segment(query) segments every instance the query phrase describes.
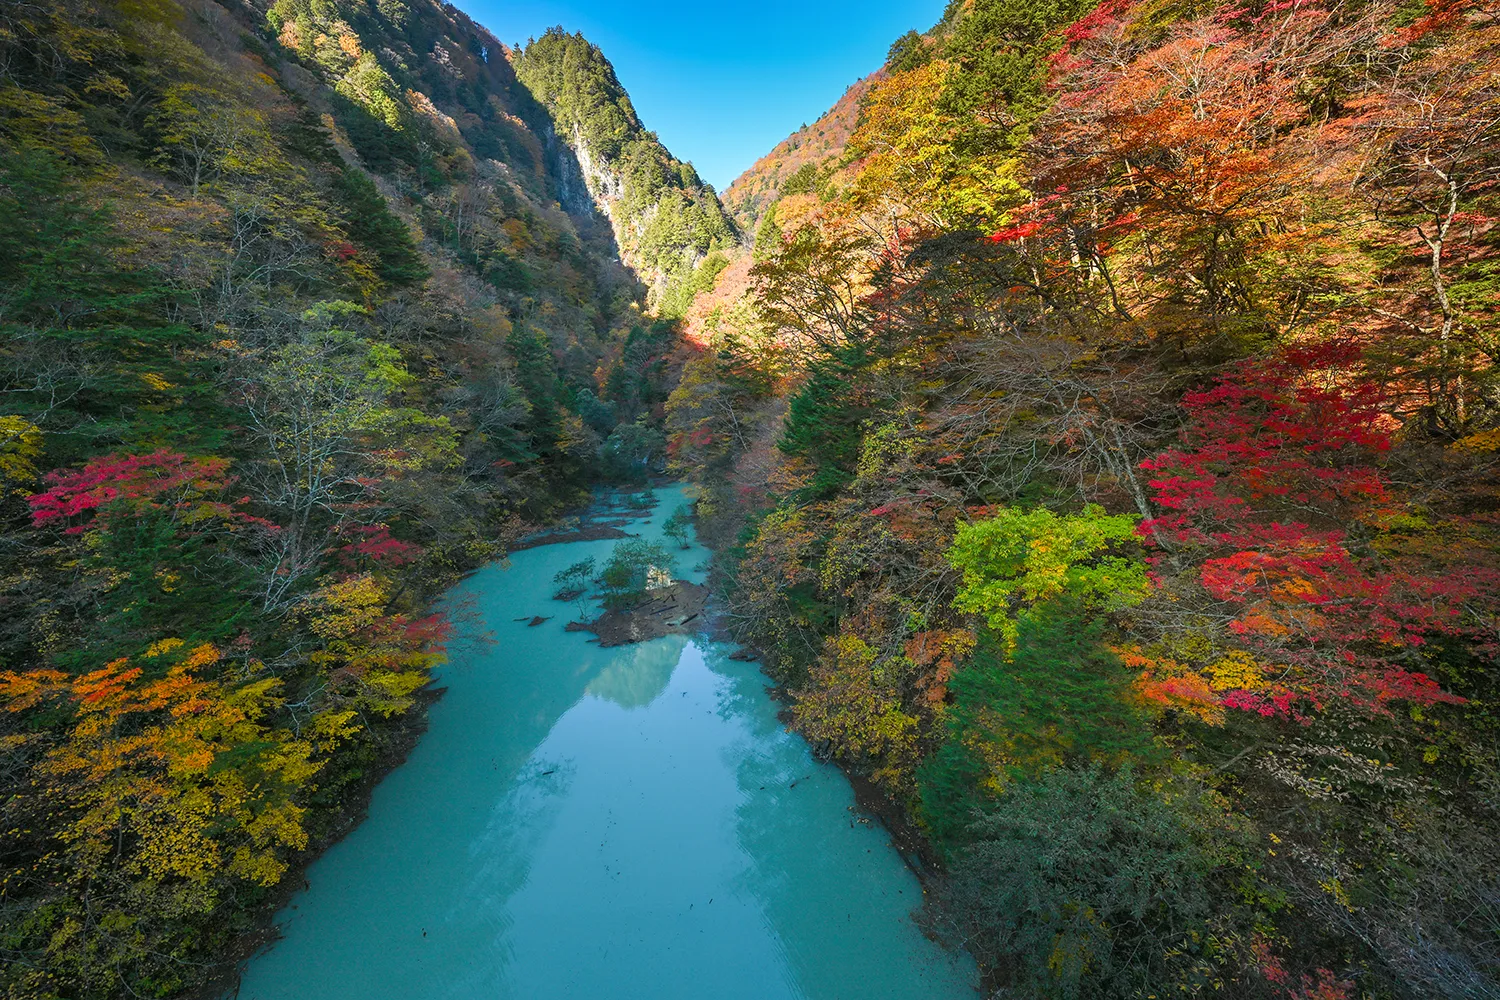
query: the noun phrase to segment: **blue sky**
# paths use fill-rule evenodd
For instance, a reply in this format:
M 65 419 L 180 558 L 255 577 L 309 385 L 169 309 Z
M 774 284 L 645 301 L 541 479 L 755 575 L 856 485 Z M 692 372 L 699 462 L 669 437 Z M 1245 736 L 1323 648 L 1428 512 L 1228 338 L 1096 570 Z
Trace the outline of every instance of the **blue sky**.
M 638 0 L 455 0 L 456 4 L 508 44 L 523 42 L 557 24 L 582 33 L 601 48 L 613 64 L 644 122 L 678 158 L 692 161 L 702 176 L 720 190 L 803 123 L 811 123 L 838 100 L 848 86 L 880 66 L 892 41 L 909 29 L 925 30 L 941 18 L 945 0 L 764 0 L 730 3 Z

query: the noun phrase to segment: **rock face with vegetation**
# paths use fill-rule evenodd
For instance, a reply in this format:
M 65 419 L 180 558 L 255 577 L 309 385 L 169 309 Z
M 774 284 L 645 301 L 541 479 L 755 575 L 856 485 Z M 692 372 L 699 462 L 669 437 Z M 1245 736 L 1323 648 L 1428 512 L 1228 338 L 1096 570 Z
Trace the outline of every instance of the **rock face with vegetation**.
M 651 286 L 654 304 L 665 314 L 681 315 L 697 293 L 711 287 L 739 242 L 736 228 L 726 215 L 712 187 L 703 183 L 692 166 L 673 157 L 651 132 L 646 131 L 603 53 L 580 35 L 554 28 L 526 45 L 515 57 L 516 74 L 553 116 L 557 127 L 548 136 L 550 153 L 558 162 L 564 203 L 577 213 L 594 206 L 610 220 L 624 260 Z
M 673 461 L 700 484 L 699 528 L 721 546 L 729 621 L 792 694 L 795 726 L 902 806 L 945 862 L 942 915 L 1004 997 L 1465 998 L 1500 996 L 1500 735 L 1494 705 L 1500 690 L 1500 378 L 1500 23 L 1484 4 L 956 0 L 929 33 L 905 35 L 865 94 L 844 147 L 790 190 L 760 174 L 732 190 L 759 213 L 755 249 L 691 314 L 705 353 L 689 362 L 667 408 Z
M 678 334 L 645 312 L 646 289 L 595 212 L 560 210 L 572 180 L 548 142 L 559 124 L 514 75 L 506 46 L 451 7 L 427 0 L 277 0 L 270 2 L 64 0 L 0 7 L 0 610 L 0 992 L 11 998 L 169 996 L 196 988 L 237 946 L 306 855 L 342 827 L 360 789 L 402 743 L 450 628 L 428 603 L 449 581 L 582 497 L 594 477 L 638 478 L 663 457 L 661 410 L 680 364 Z M 664 258 L 687 244 L 656 243 Z

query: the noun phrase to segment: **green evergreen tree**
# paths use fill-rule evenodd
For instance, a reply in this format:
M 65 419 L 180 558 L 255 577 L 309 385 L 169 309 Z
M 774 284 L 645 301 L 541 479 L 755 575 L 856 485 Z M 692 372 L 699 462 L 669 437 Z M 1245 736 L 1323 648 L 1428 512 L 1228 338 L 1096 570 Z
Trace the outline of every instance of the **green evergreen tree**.
M 1240 838 L 1211 799 L 1189 782 L 1172 782 L 1158 794 L 1130 766 L 1114 771 L 1097 764 L 1058 768 L 1014 788 L 999 805 L 976 816 L 970 826 L 972 845 L 954 862 L 950 908 L 975 956 L 998 971 L 1011 996 L 1104 1000 L 1195 993 L 1236 955 L 1220 942 L 1248 930 L 1225 919 L 1234 895 L 1234 868 L 1244 866 Z
M 334 182 L 334 191 L 344 209 L 344 226 L 352 239 L 375 254 L 378 260 L 375 272 L 384 280 L 396 286 L 418 284 L 425 280 L 429 273 L 405 223 L 392 213 L 375 185 L 360 171 L 352 167 L 345 167 Z
M 886 63 L 888 69 L 893 72 L 905 72 L 919 68 L 931 61 L 932 55 L 921 34 L 913 30 L 905 33 L 893 43 L 888 53 Z
M 1020 629 L 1013 657 L 1005 656 L 1004 644 L 996 634 L 987 632 L 971 660 L 956 672 L 949 686 L 954 698 L 947 720 L 948 737 L 935 757 L 921 772 L 923 813 L 937 842 L 950 850 L 966 841 L 975 811 L 993 803 L 997 786 L 1035 778 L 1055 767 L 1101 762 L 1115 764 L 1127 760 L 1148 761 L 1159 757 L 1151 740 L 1148 719 L 1130 698 L 1132 675 L 1104 644 L 1102 626 L 1059 611 L 1026 619 Z
M 560 398 L 562 388 L 553 353 L 542 332 L 525 326 L 517 326 L 506 341 L 515 363 L 516 380 L 529 406 L 528 428 L 532 455 L 554 454 L 561 425 Z
M 864 425 L 874 412 L 860 383 L 871 359 L 863 344 L 857 342 L 844 345 L 809 364 L 807 381 L 791 400 L 782 436 L 777 445 L 784 454 L 807 459 L 815 468 L 814 478 L 807 490 L 808 498 L 828 496 L 851 480 L 859 457 Z

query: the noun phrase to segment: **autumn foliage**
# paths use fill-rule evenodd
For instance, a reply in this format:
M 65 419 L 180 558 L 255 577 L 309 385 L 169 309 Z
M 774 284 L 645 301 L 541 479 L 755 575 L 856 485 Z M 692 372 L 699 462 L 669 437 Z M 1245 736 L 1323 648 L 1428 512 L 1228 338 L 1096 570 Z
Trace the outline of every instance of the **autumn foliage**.
M 1496 477 L 1500 410 L 1494 348 L 1500 288 L 1500 27 L 1479 4 L 1016 2 L 954 3 L 929 34 L 901 40 L 839 159 L 825 161 L 818 191 L 773 201 L 739 311 L 717 302 L 721 360 L 754 343 L 790 364 L 753 395 L 724 379 L 685 379 L 668 410 L 683 417 L 676 461 L 703 483 L 707 532 L 726 538 L 732 622 L 795 694 L 794 720 L 819 748 L 878 781 L 928 833 L 954 879 L 937 913 L 972 945 L 996 988 L 1017 996 L 1470 997 L 1497 991 L 1494 796 L 1500 570 Z M 1168 855 L 1173 871 L 1117 882 L 1108 873 L 1149 871 Z M 693 435 L 714 428 L 712 453 Z
M 454 625 L 432 603 L 463 572 L 504 552 L 505 544 L 585 497 L 588 483 L 619 468 L 644 477 L 660 459 L 660 412 L 680 360 L 676 327 L 643 314 L 650 292 L 623 268 L 608 229 L 556 207 L 560 165 L 543 148 L 552 118 L 516 77 L 509 49 L 451 5 L 286 1 L 253 5 L 67 1 L 0 7 L 0 611 L 0 994 L 20 1000 L 162 997 L 215 991 L 299 868 L 342 831 L 373 780 L 407 751 Z M 710 192 L 651 138 L 651 152 L 677 179 L 647 177 L 652 197 L 694 192 L 699 220 L 722 245 L 734 234 Z M 690 237 L 662 212 L 647 249 L 689 279 L 704 274 L 684 254 Z

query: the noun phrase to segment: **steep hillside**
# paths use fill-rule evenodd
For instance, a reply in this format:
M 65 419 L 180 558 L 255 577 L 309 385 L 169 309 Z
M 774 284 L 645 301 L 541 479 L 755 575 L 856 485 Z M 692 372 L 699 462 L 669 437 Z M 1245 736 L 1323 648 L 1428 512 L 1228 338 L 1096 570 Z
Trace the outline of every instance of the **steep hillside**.
M 725 207 L 745 231 L 754 232 L 768 208 L 784 195 L 803 193 L 815 190 L 822 179 L 840 160 L 857 123 L 861 101 L 874 83 L 884 75 L 883 68 L 851 86 L 834 106 L 811 125 L 806 125 L 780 143 L 731 184 L 722 199 Z
M 872 90 L 892 72 L 902 72 L 928 64 L 942 45 L 963 4 L 951 4 L 943 19 L 927 33 L 909 32 L 896 40 L 889 50 L 883 67 L 849 87 L 837 103 L 811 125 L 806 125 L 788 137 L 733 182 L 721 200 L 745 232 L 756 233 L 772 208 L 784 197 L 826 194 L 837 173 L 846 166 L 847 147 L 861 120 L 865 100 Z
M 559 132 L 548 132 L 549 154 L 558 166 L 563 203 L 578 213 L 595 204 L 609 218 L 624 259 L 650 286 L 654 302 L 667 314 L 680 315 L 699 289 L 709 287 L 739 238 L 711 186 L 704 184 L 690 165 L 675 159 L 641 123 L 610 65 L 598 48 L 580 36 L 555 27 L 514 55 L 518 77 L 552 114 Z
M 837 104 L 814 123 L 795 132 L 735 180 L 723 198 L 724 207 L 731 212 L 744 233 L 752 236 L 748 252 L 729 253 L 729 261 L 711 284 L 706 282 L 684 313 L 684 334 L 691 343 L 704 346 L 713 340 L 724 310 L 745 299 L 751 288 L 751 273 L 756 261 L 773 251 L 785 229 L 794 229 L 850 179 L 845 160 L 846 147 L 859 122 L 863 100 L 875 84 L 887 75 L 884 68 L 848 88 Z M 899 43 L 892 52 L 898 55 Z
M 359 790 L 400 752 L 449 629 L 428 604 L 456 576 L 580 496 L 595 477 L 639 477 L 662 448 L 661 408 L 674 377 L 675 329 L 641 319 L 647 288 L 622 264 L 610 225 L 571 195 L 578 166 L 557 152 L 551 115 L 515 77 L 505 46 L 451 7 L 432 0 L 278 0 L 268 5 L 202 0 L 65 0 L 0 7 L 0 604 L 0 829 L 0 991 L 10 998 L 169 996 L 195 988 L 233 957 L 297 865 L 357 814 Z M 706 253 L 685 234 L 652 230 L 659 258 Z
M 955 0 L 935 31 L 898 42 L 886 74 L 869 83 L 837 169 L 797 194 L 766 184 L 755 246 L 689 314 L 706 353 L 688 363 L 667 407 L 673 461 L 700 484 L 700 529 L 720 542 L 728 618 L 793 698 L 791 721 L 816 747 L 872 780 L 927 838 L 943 870 L 935 918 L 982 963 L 993 996 L 1036 998 L 1224 997 L 1228 1000 L 1410 1000 L 1500 995 L 1500 342 L 1500 28 L 1492 3 L 1397 3 Z M 744 207 L 759 183 L 743 182 L 730 203 Z

